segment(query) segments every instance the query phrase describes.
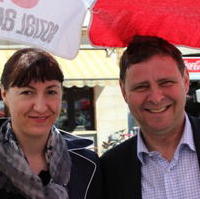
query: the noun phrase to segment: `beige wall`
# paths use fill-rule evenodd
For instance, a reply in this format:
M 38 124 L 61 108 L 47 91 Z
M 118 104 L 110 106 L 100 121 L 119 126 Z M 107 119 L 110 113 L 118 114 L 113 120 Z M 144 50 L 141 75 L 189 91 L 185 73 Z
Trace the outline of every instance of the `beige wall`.
M 128 128 L 128 109 L 126 103 L 125 103 L 118 85 L 114 86 L 96 87 L 95 86 L 96 115 L 95 113 L 96 117 L 97 139 L 97 145 L 99 154 L 101 154 L 102 148 L 102 143 L 103 141 L 107 141 L 107 137 L 111 134 L 119 130 Z

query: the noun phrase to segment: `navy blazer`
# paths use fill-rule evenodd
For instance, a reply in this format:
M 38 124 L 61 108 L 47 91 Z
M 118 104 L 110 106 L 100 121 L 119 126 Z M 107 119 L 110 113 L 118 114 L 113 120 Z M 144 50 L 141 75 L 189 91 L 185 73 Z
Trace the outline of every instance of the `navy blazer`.
M 104 194 L 104 199 L 142 199 L 141 184 L 141 164 L 137 156 L 137 136 L 136 136 L 126 141 L 105 153 L 100 159 L 103 174 Z M 193 131 L 194 141 L 197 153 L 199 165 L 200 165 L 200 119 L 192 117 L 189 117 Z
M 102 176 L 101 171 L 99 165 L 99 159 L 96 153 L 86 148 L 87 147 L 92 144 L 91 140 L 80 138 L 82 137 L 72 135 L 63 131 L 61 131 L 62 134 L 67 144 L 69 153 L 71 158 L 72 164 L 70 179 L 68 186 L 68 190 L 69 196 L 70 199 L 102 199 Z

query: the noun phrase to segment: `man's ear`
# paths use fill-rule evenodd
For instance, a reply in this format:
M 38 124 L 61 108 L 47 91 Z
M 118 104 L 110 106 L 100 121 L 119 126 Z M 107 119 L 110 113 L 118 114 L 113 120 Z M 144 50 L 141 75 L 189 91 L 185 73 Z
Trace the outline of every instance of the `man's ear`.
M 120 80 L 119 82 L 121 90 L 123 96 L 125 101 L 127 102 L 127 98 L 125 89 L 125 85 L 124 81 Z
M 190 85 L 189 73 L 187 69 L 185 69 L 184 72 L 183 76 L 184 80 L 185 90 L 186 93 L 188 93 Z

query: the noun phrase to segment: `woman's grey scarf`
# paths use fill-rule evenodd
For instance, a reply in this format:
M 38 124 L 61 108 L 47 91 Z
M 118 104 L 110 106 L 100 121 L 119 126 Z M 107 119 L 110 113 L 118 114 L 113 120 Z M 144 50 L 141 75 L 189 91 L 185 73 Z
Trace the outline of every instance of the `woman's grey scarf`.
M 44 187 L 39 176 L 33 173 L 28 164 L 24 155 L 22 151 L 18 145 L 15 136 L 12 131 L 11 126 L 9 121 L 8 123 L 4 124 L 0 130 L 0 172 L 4 174 L 12 183 L 26 198 L 35 199 L 69 199 L 68 193 L 66 187 L 68 183 L 70 178 L 71 162 L 70 158 L 65 141 L 62 136 L 57 129 L 53 126 L 48 142 L 45 155 L 49 166 L 49 170 L 51 177 L 50 182 Z

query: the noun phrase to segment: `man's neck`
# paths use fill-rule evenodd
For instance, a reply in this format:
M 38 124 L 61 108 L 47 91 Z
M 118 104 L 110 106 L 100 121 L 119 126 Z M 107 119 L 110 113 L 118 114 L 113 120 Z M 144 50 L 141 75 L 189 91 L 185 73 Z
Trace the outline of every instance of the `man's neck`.
M 181 139 L 183 132 L 184 131 L 180 130 L 179 131 L 171 133 L 170 133 L 163 135 L 158 135 L 154 134 L 153 136 L 151 133 L 151 135 L 143 133 L 143 139 L 146 146 L 149 151 L 157 151 L 161 153 L 162 157 L 163 157 L 169 161 L 171 161 L 171 160 L 173 157 L 177 147 Z

